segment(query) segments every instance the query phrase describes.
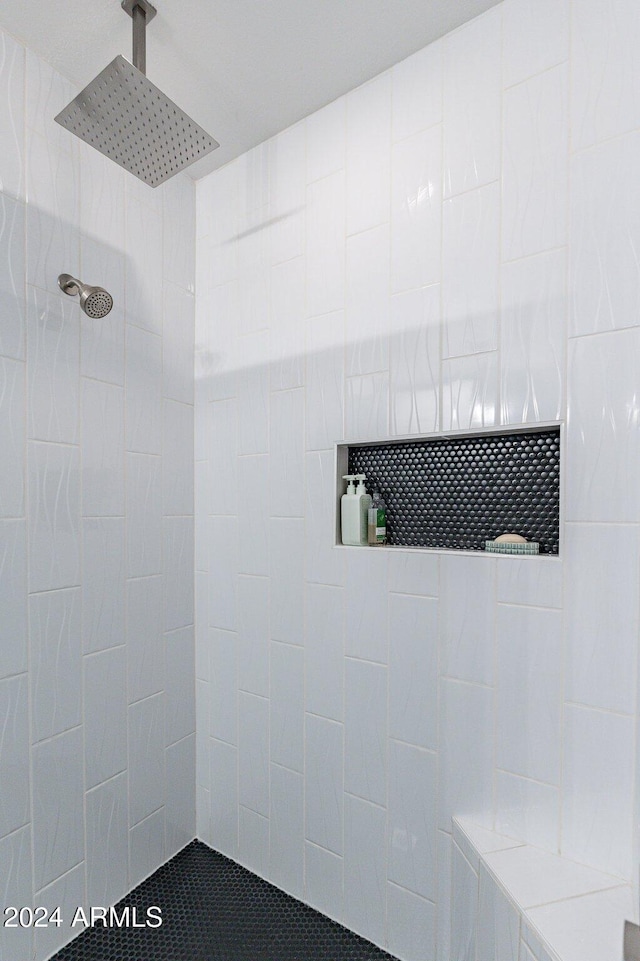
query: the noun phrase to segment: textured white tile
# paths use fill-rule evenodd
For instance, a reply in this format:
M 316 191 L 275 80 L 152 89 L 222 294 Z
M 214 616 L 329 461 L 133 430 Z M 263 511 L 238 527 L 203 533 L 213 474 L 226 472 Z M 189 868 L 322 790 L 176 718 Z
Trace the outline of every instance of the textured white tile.
M 441 270 L 442 166 L 442 131 L 439 125 L 430 130 L 420 132 L 403 140 L 392 147 L 391 211 L 391 291 L 403 291 L 439 282 Z
M 269 819 L 260 815 L 253 811 L 240 805 L 239 810 L 239 833 L 238 860 L 253 873 L 264 878 L 268 874 L 269 864 Z
M 391 594 L 389 601 L 389 735 L 407 742 L 434 750 L 437 746 L 438 625 L 438 601 L 426 598 Z
M 531 557 L 522 558 L 510 557 L 505 563 L 499 562 L 497 566 L 497 602 L 549 608 L 562 608 L 562 578 L 563 564 L 557 560 L 550 563 L 547 559 Z
M 238 642 L 238 685 L 241 690 L 268 698 L 269 689 L 269 578 L 240 575 L 237 580 L 239 620 Z
M 558 846 L 560 815 L 560 793 L 558 788 L 499 771 L 496 775 L 496 830 L 504 834 L 557 854 Z
M 81 346 L 80 371 L 83 376 L 122 386 L 125 380 L 125 328 L 124 311 L 122 306 L 114 306 L 113 310 L 98 323 L 93 319 L 82 314 L 80 318 L 81 330 Z
M 166 855 L 170 856 L 180 850 L 196 837 L 195 780 L 195 733 L 168 747 L 166 751 L 165 829 L 166 833 Z
M 269 469 L 269 496 L 270 512 L 272 516 L 287 516 L 302 517 L 304 513 L 304 425 L 305 395 L 303 389 L 272 392 L 270 402 L 270 446 Z
M 496 621 L 497 646 L 496 651 L 496 765 L 501 769 L 540 781 L 558 785 L 560 778 L 562 675 L 562 616 L 560 612 L 499 606 Z
M 270 661 L 270 757 L 272 761 L 301 773 L 304 769 L 304 653 L 302 649 L 272 641 Z
M 455 961 L 474 961 L 476 954 L 478 912 L 478 876 L 454 842 L 452 846 L 451 897 L 451 958 Z
M 453 839 L 473 869 L 477 874 L 482 856 L 490 852 L 507 850 L 520 845 L 516 839 L 507 837 L 496 833 L 492 830 L 481 827 L 468 819 L 454 816 L 452 820 Z
M 304 805 L 303 801 L 304 787 L 303 776 L 274 764 L 271 768 L 270 832 L 269 874 L 275 884 L 295 897 L 301 898 L 304 890 Z
M 121 387 L 95 381 L 82 379 L 82 510 L 84 516 L 123 516 L 125 512 L 124 448 L 124 393 Z
M 80 322 L 78 312 L 70 301 L 64 303 L 62 297 L 29 287 L 27 322 L 27 377 L 29 404 L 28 430 L 30 438 L 70 443 L 77 443 L 79 406 Z
M 505 850 L 486 854 L 483 859 L 490 870 L 510 893 L 511 897 L 522 907 L 529 908 L 537 905 L 579 896 L 588 892 L 614 886 L 619 883 L 618 879 L 567 859 L 558 857 L 530 846 L 525 845 Z
M 501 349 L 500 372 L 501 420 L 503 424 L 560 420 L 563 415 L 563 393 L 567 307 L 566 290 L 566 256 L 562 249 L 504 265 L 501 272 Z
M 40 741 L 81 724 L 82 679 L 81 598 L 80 587 L 68 590 L 48 592 L 30 596 L 29 601 L 30 676 L 31 691 L 32 742 Z
M 396 955 L 410 961 L 422 961 L 426 949 L 431 957 L 435 957 L 436 935 L 436 907 L 434 903 L 419 897 L 393 884 L 387 884 L 387 904 L 388 948 Z
M 83 820 L 82 730 L 77 728 L 48 741 L 34 746 L 32 752 L 33 784 L 33 810 L 32 815 L 34 867 L 34 886 L 37 891 L 82 861 L 84 854 L 83 832 L 77 829 Z
M 122 243 L 115 245 L 109 244 L 102 236 L 97 239 L 87 237 L 82 233 L 81 238 L 80 252 L 82 269 L 82 277 L 84 282 L 101 286 L 108 290 L 113 297 L 114 305 L 119 311 L 124 311 L 125 289 L 125 256 Z M 94 319 L 92 323 L 102 323 Z M 114 206 L 118 203 L 114 200 Z
M 305 262 L 304 257 L 298 256 L 272 268 L 270 286 L 269 325 L 271 333 L 270 340 L 270 390 L 281 390 L 303 386 L 304 377 Z
M 344 919 L 347 926 L 368 939 L 380 944 L 384 943 L 386 891 L 385 886 L 386 814 L 385 810 L 347 794 L 345 798 Z
M 28 448 L 29 497 L 29 589 L 33 592 L 77 585 L 80 581 L 79 478 L 79 454 L 76 448 L 44 443 L 29 443 Z
M 452 815 L 468 817 L 481 826 L 486 826 L 491 817 L 493 749 L 492 741 L 493 723 L 493 693 L 491 689 L 452 680 L 442 680 L 441 686 L 439 823 L 441 829 L 448 830 Z
M 327 584 L 342 585 L 344 581 L 344 553 L 332 549 L 336 542 L 336 482 L 333 450 L 306 454 L 306 501 L 305 524 L 305 576 L 308 581 Z
M 307 191 L 306 252 L 306 292 L 308 316 L 317 316 L 344 308 L 345 290 L 345 216 L 346 190 L 344 170 L 339 170 L 311 185 Z
M 127 769 L 127 702 L 125 651 L 123 647 L 83 657 L 84 685 L 84 730 L 85 784 L 88 789 Z M 136 761 L 132 755 L 132 766 Z
M 520 915 L 517 909 L 509 900 L 485 867 L 481 863 L 479 873 L 478 918 L 477 951 L 479 958 L 494 958 L 498 961 L 515 961 L 518 955 L 520 936 Z
M 343 725 L 308 713 L 305 720 L 305 827 L 307 839 L 338 854 L 343 854 L 344 767 Z
M 270 634 L 273 639 L 293 644 L 302 644 L 304 637 L 303 610 L 304 592 L 304 520 L 300 518 L 271 518 L 269 527 L 270 549 Z
M 0 786 L 3 802 L 0 812 L 0 835 L 6 835 L 29 821 L 30 804 L 29 795 L 30 784 L 29 775 L 29 712 L 27 675 L 4 679 L 0 684 L 0 717 L 2 736 L 0 743 Z
M 188 515 L 194 513 L 194 475 L 193 452 L 194 448 L 193 429 L 193 407 L 165 399 L 163 406 L 163 514 L 168 515 Z
M 437 939 L 437 961 L 450 961 L 451 923 L 452 868 L 451 864 L 453 843 L 449 834 L 437 831 L 438 859 Z
M 32 898 L 32 877 L 31 836 L 30 827 L 27 826 L 0 841 L 0 862 L 3 866 L 3 877 L 0 886 L 0 900 L 5 907 L 11 905 L 17 907 L 29 905 Z M 33 931 L 29 928 L 10 928 L 3 925 L 0 929 L 0 950 L 6 958 L 31 957 L 31 943 Z
M 243 359 L 238 372 L 238 405 L 239 445 L 238 450 L 240 454 L 268 453 L 269 406 L 268 401 L 269 371 L 269 332 L 261 331 L 242 338 L 240 346 Z
M 116 903 L 128 891 L 128 850 L 127 774 L 123 773 L 86 794 L 86 834 L 87 838 L 86 859 L 87 881 L 87 899 L 90 905 L 108 906 Z
M 27 670 L 27 561 L 26 524 L 24 520 L 0 520 L 0 677 L 19 674 Z
M 145 698 L 162 690 L 164 681 L 163 664 L 163 622 L 162 611 L 163 585 L 161 576 L 153 576 L 127 580 L 126 592 L 127 630 L 126 635 L 127 675 L 127 693 L 129 703 Z
M 437 754 L 392 740 L 389 743 L 388 855 L 387 878 L 407 889 L 433 901 L 437 899 L 436 803 L 437 781 Z
M 567 240 L 568 156 L 569 133 L 568 122 L 568 97 L 569 75 L 567 65 L 561 65 L 506 91 L 504 101 L 504 165 L 502 183 L 502 259 L 510 260 L 560 246 Z
M 345 653 L 350 656 L 362 658 L 387 664 L 388 654 L 387 572 L 388 568 L 388 556 L 386 550 L 374 555 L 367 551 L 350 551 L 347 556 L 346 573 L 346 592 Z
M 67 131 L 54 122 L 54 118 L 78 92 L 72 83 L 65 78 L 44 60 L 34 54 L 31 50 L 26 50 L 26 95 L 25 99 L 26 123 L 28 127 L 45 137 L 58 148 L 71 152 L 75 143 Z
M 164 252 L 163 263 L 165 279 L 192 293 L 195 291 L 195 262 L 196 212 L 195 207 L 196 191 L 194 182 L 186 174 L 173 178 L 163 186 L 163 214 L 164 232 L 163 236 Z
M 214 517 L 209 520 L 208 532 L 209 550 L 208 611 L 209 625 L 215 627 L 228 630 L 236 630 L 238 625 L 237 614 L 236 588 L 238 565 L 238 523 L 236 518 L 228 517 Z
M 193 568 L 194 546 L 194 522 L 192 517 L 164 517 L 163 522 L 163 531 L 164 535 L 163 554 L 164 582 L 163 586 L 164 600 L 164 630 L 169 631 L 193 624 L 194 618 L 194 575 Z
M 161 453 L 162 440 L 162 342 L 160 337 L 127 323 L 126 330 L 126 450 L 149 453 Z
M 151 697 L 130 705 L 128 709 L 129 744 L 129 822 L 131 826 L 143 820 L 164 804 L 164 694 L 157 694 Z
M 82 233 L 82 243 L 87 239 L 97 239 L 114 250 L 123 251 L 125 239 L 125 171 L 90 145 L 83 142 L 76 142 L 80 152 L 80 225 Z M 68 144 L 75 143 L 66 133 Z
M 238 514 L 239 466 L 237 456 L 238 439 L 237 402 L 234 398 L 209 404 L 206 409 L 209 461 L 207 467 L 205 504 L 207 513 L 216 514 Z M 222 451 L 225 456 L 219 456 Z
M 499 275 L 500 191 L 498 183 L 489 185 L 444 202 L 443 214 L 443 356 L 446 358 L 492 350 L 497 347 L 497 326 Z
M 496 425 L 498 418 L 498 361 L 496 351 L 443 361 L 443 378 L 442 430 L 481 428 Z
M 256 813 L 268 818 L 269 812 L 269 702 L 267 698 L 255 696 L 241 691 L 239 695 L 239 723 L 238 746 L 239 774 L 239 804 L 246 806 Z
M 438 595 L 439 589 L 439 556 L 432 554 L 428 554 L 422 551 L 403 550 L 399 549 L 389 556 L 389 576 L 388 585 L 391 592 L 434 597 Z
M 211 674 L 209 729 L 211 736 L 235 745 L 237 741 L 237 731 L 238 719 L 237 714 L 238 692 L 237 671 L 238 649 L 237 635 L 232 632 L 210 629 L 211 664 L 215 667 Z
M 494 604 L 495 566 L 493 559 L 452 555 L 441 558 L 441 616 L 442 674 L 462 680 L 491 685 L 494 679 Z M 460 584 L 465 584 L 465 590 L 461 593 Z
M 163 233 L 161 213 L 134 197 L 128 197 L 126 205 L 125 245 L 126 255 L 126 289 L 125 306 L 127 323 L 158 333 L 162 330 Z
M 82 930 L 82 924 L 74 928 L 70 927 L 74 914 L 79 906 L 83 906 L 86 913 L 87 907 L 84 900 L 86 879 L 85 864 L 81 863 L 38 894 L 37 902 L 45 907 L 50 914 L 56 907 L 60 907 L 60 915 L 66 922 L 61 928 L 51 924 L 44 928 L 34 929 L 35 952 L 34 956 L 37 961 L 44 961 Z
M 365 374 L 387 369 L 389 362 L 389 322 L 390 308 L 389 225 L 385 223 L 349 238 L 346 246 L 346 372 L 348 376 Z
M 567 634 L 565 695 L 567 699 L 600 708 L 631 713 L 635 710 L 634 691 L 637 657 L 638 599 L 635 587 L 638 578 L 639 550 L 638 529 L 634 527 L 567 524 L 566 561 L 573 575 L 567 579 Z
M 127 537 L 127 573 L 129 577 L 140 577 L 160 573 L 162 569 L 162 502 L 161 461 L 159 457 L 146 454 L 128 453 L 126 457 Z
M 26 270 L 25 259 L 25 205 L 12 200 L 3 193 L 0 194 L 0 354 L 24 360 L 25 354 L 25 287 Z
M 164 808 L 160 808 L 147 818 L 132 827 L 129 833 L 130 885 L 134 886 L 138 884 L 156 870 L 157 865 L 163 863 L 165 850 L 165 813 Z
M 640 37 L 640 29 L 634 4 L 628 0 L 616 0 L 604 7 L 595 0 L 587 0 L 572 11 L 572 67 L 573 71 L 572 106 L 573 145 L 576 150 L 623 133 L 640 126 L 640 71 L 635 53 Z
M 632 832 L 634 731 L 634 719 L 568 705 L 564 712 L 565 734 L 563 762 L 564 768 L 562 821 L 563 825 L 562 852 L 564 856 L 589 864 L 622 878 L 631 878 L 633 869 L 632 862 L 633 853 L 629 841 Z
M 570 331 L 572 336 L 627 327 L 636 325 L 640 295 L 640 272 L 638 268 L 637 251 L 640 241 L 637 222 L 632 214 L 639 200 L 636 172 L 640 153 L 640 133 L 636 132 L 574 155 L 571 166 L 570 243 Z M 597 188 L 604 183 L 608 185 L 606 191 Z M 595 8 L 595 4 L 588 2 L 586 6 Z
M 312 183 L 344 167 L 346 155 L 346 97 L 341 97 L 306 118 L 307 155 L 306 162 L 307 183 Z
M 503 83 L 507 87 L 569 59 L 570 21 L 570 0 L 506 0 L 503 6 L 503 26 L 504 30 L 503 53 Z
M 305 889 L 307 902 L 333 919 L 340 921 L 343 915 L 343 858 L 336 855 L 314 844 L 305 842 Z
M 165 743 L 169 745 L 184 739 L 195 732 L 195 699 L 194 690 L 195 658 L 194 627 L 186 627 L 166 634 L 164 639 L 165 647 Z
M 238 764 L 236 748 L 213 738 L 210 743 L 211 785 L 211 838 L 213 846 L 228 857 L 237 857 L 238 849 Z
M 24 487 L 25 401 L 25 365 L 19 362 L 2 358 L 0 364 L 0 441 L 5 452 L 0 468 L 0 514 L 6 517 L 24 515 Z
M 165 284 L 163 299 L 163 396 L 188 404 L 193 404 L 194 392 L 194 376 L 195 300 L 193 294 L 171 284 Z
M 51 290 L 51 279 L 57 277 L 62 269 L 73 276 L 79 276 L 79 167 L 77 153 L 60 149 L 37 133 L 27 130 L 27 165 L 26 169 L 27 197 L 26 220 L 27 230 L 26 269 L 28 282 L 44 290 Z
M 422 290 L 413 290 L 393 296 L 391 300 L 390 378 L 390 429 L 393 434 L 402 435 L 437 431 L 439 421 L 440 339 L 440 285 L 435 285 Z
M 347 216 L 347 234 L 353 234 L 389 220 L 390 150 L 391 128 L 391 71 L 387 71 L 368 83 L 350 92 L 347 96 L 347 152 L 346 156 L 347 186 L 346 212 Z
M 403 60 L 392 68 L 392 133 L 394 141 L 398 141 L 441 122 L 442 116 L 442 43 L 437 41 Z
M 575 898 L 568 901 L 536 908 L 527 914 L 536 929 L 544 934 L 545 940 L 553 948 L 556 955 L 568 961 L 615 961 L 619 958 L 624 920 L 634 916 L 637 920 L 637 904 L 628 885 Z M 545 961 L 552 956 L 543 951 L 539 956 L 541 961 Z
M 305 698 L 307 710 L 340 721 L 343 716 L 344 593 L 340 588 L 308 583 L 306 591 L 305 664 L 306 684 Z
M 238 285 L 235 280 L 216 288 L 205 295 L 201 294 L 196 303 L 196 327 L 198 331 L 196 342 L 196 362 L 195 390 L 210 400 L 222 400 L 235 396 L 238 385 L 238 372 L 241 360 L 240 339 L 238 332 Z M 202 281 L 206 284 L 209 278 L 205 275 Z
M 238 247 L 237 323 L 240 334 L 245 335 L 264 330 L 269 326 L 269 307 L 270 297 L 269 288 L 271 276 L 269 253 L 271 249 L 272 233 L 274 225 L 270 206 L 266 204 L 259 208 L 247 212 L 241 219 Z M 267 150 L 267 145 L 263 144 L 262 149 Z
M 389 435 L 389 374 L 384 372 L 346 378 L 346 404 L 345 415 L 346 433 L 350 438 L 366 440 L 381 439 Z
M 378 804 L 385 804 L 387 795 L 387 671 L 384 666 L 351 659 L 345 661 L 345 790 Z
M 0 190 L 6 195 L 22 199 L 24 190 L 23 168 L 24 164 L 24 139 L 23 141 L 25 107 L 24 100 L 25 72 L 25 49 L 7 34 L 3 32 L 0 36 L 0 89 L 2 93 L 2 100 L 0 108 L 0 140 L 3 144 L 3 154 L 0 166 Z
M 501 69 L 502 12 L 499 7 L 484 14 L 447 36 L 443 42 L 444 64 L 444 178 L 445 196 L 451 196 L 495 180 L 500 176 Z
M 281 132 L 269 142 L 269 174 L 270 214 L 273 220 L 269 234 L 270 261 L 274 264 L 293 259 L 304 252 L 304 240 L 306 177 L 305 165 L 306 153 L 306 123 L 300 122 Z
M 306 402 L 305 413 L 306 445 L 309 450 L 327 449 L 344 436 L 344 371 L 345 367 L 344 346 L 344 311 L 336 312 L 309 320 L 306 325 Z

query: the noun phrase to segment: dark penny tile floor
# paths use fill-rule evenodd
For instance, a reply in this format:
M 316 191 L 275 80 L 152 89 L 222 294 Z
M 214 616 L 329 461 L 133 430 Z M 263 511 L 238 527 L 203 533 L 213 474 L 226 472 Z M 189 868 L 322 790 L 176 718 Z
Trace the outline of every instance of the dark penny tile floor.
M 390 955 L 206 846 L 201 841 L 193 841 L 122 900 L 116 907 L 120 918 L 124 907 L 135 907 L 138 923 L 145 920 L 148 907 L 155 905 L 161 907 L 163 924 L 155 928 L 90 927 L 54 956 L 56 961 L 393 961 Z

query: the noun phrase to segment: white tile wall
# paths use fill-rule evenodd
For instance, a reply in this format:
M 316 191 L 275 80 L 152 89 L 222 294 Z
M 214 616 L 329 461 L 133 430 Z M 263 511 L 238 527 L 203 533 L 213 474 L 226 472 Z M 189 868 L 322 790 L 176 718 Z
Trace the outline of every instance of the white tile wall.
M 632 838 L 636 698 L 640 477 L 638 454 L 636 210 L 640 73 L 632 52 L 639 28 L 634 0 L 572 4 L 565 0 L 508 0 L 198 184 L 198 302 L 196 338 L 196 470 L 204 480 L 196 525 L 210 612 L 196 625 L 205 729 L 200 737 L 204 814 L 214 844 L 236 856 L 240 828 L 242 853 L 320 908 L 410 961 L 475 959 L 475 945 L 448 930 L 451 814 L 465 814 L 521 840 L 631 878 L 639 862 Z M 335 443 L 341 440 L 550 421 L 567 422 L 561 559 L 454 557 L 405 552 L 387 554 L 334 548 Z M 234 681 L 234 650 L 251 619 L 260 620 L 260 684 Z M 232 289 L 249 280 L 271 296 L 246 327 Z M 453 849 L 454 889 L 463 900 L 478 896 L 475 870 Z M 255 250 L 238 258 L 229 242 L 250 209 Z M 273 239 L 267 223 L 294 198 L 304 209 Z M 281 835 L 287 783 L 294 848 Z M 299 833 L 299 774 L 304 776 L 304 832 Z M 246 574 L 265 578 L 260 591 L 246 593 Z M 265 862 L 265 819 L 271 819 L 271 859 Z M 253 607 L 238 617 L 235 598 Z
M 0 468 L 0 731 L 0 891 L 4 904 L 111 904 L 195 835 L 193 732 L 193 559 L 191 527 L 193 510 L 193 375 L 195 192 L 188 178 L 175 179 L 155 192 L 136 187 L 124 172 L 54 124 L 53 116 L 76 92 L 65 79 L 0 31 Z M 109 288 L 117 301 L 111 314 L 99 323 L 88 318 L 56 286 L 61 271 Z M 66 927 L 20 941 L 0 932 L 1 957 L 43 960 L 79 930 Z M 163 575 L 171 578 L 166 625 L 163 621 Z M 170 663 L 165 742 L 165 651 Z M 171 515 L 166 550 L 162 537 L 162 516 Z M 184 710 L 171 710 L 177 695 Z M 171 537 L 171 526 L 180 527 L 180 537 Z

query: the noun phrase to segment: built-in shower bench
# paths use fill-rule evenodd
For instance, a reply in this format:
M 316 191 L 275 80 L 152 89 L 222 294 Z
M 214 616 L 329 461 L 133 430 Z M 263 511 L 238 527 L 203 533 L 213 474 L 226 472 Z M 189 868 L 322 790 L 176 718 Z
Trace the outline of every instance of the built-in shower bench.
M 451 961 L 495 961 L 622 961 L 624 920 L 638 921 L 631 884 L 618 878 L 479 827 L 465 819 L 453 818 Z

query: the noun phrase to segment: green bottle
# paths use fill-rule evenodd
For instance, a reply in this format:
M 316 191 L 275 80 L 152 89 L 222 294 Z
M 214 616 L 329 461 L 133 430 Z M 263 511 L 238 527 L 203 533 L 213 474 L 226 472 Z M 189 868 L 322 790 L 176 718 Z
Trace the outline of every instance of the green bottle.
M 377 546 L 386 544 L 387 539 L 386 532 L 386 506 L 382 497 L 378 491 L 374 491 L 371 506 L 368 512 L 368 542 L 369 546 Z

